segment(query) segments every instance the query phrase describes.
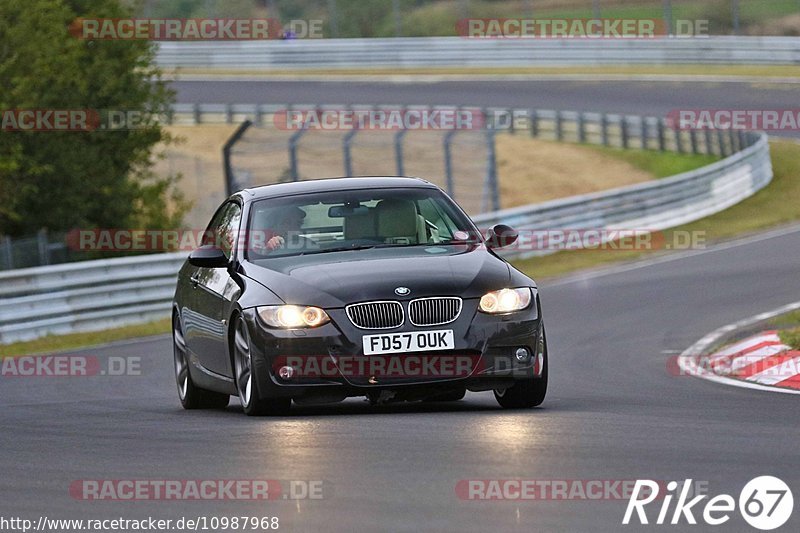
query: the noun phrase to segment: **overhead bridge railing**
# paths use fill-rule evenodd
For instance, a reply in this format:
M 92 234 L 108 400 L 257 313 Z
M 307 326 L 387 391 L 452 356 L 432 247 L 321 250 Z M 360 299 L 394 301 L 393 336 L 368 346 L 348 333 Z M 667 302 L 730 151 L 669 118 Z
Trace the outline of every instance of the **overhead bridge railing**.
M 515 133 L 553 139 L 630 147 L 728 155 L 719 161 L 687 173 L 626 187 L 547 202 L 486 213 L 473 217 L 481 228 L 504 222 L 523 231 L 578 230 L 661 230 L 693 221 L 723 210 L 752 195 L 772 181 L 772 170 L 767 136 L 763 133 L 718 131 L 691 132 L 669 128 L 663 119 L 581 113 L 542 111 L 526 114 L 516 109 Z M 0 344 L 33 339 L 46 335 L 95 330 L 168 317 L 177 273 L 187 254 L 182 252 L 81 262 L 0 272 Z M 509 259 L 541 254 L 549 251 L 513 247 L 503 252 Z
M 793 65 L 800 63 L 800 37 L 711 36 L 707 37 L 665 37 L 649 39 L 542 39 L 530 38 L 512 39 L 445 37 L 361 39 L 303 39 L 287 41 L 227 41 L 161 42 L 155 59 L 161 67 L 172 69 L 231 70 L 368 69 L 436 68 L 572 66 L 589 65 L 748 64 Z

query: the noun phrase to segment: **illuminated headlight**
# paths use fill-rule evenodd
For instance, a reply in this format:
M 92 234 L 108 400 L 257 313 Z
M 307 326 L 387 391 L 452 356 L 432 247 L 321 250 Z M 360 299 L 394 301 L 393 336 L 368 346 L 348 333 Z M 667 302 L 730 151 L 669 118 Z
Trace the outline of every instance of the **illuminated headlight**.
M 527 287 L 511 289 L 506 288 L 501 290 L 489 292 L 481 297 L 479 307 L 482 312 L 493 314 L 499 314 L 512 312 L 524 309 L 530 305 L 532 298 L 532 290 Z
M 293 305 L 281 305 L 279 306 L 263 306 L 257 308 L 259 316 L 266 324 L 272 327 L 289 329 L 300 328 L 314 328 L 325 324 L 331 320 L 324 310 L 313 306 L 306 307 Z

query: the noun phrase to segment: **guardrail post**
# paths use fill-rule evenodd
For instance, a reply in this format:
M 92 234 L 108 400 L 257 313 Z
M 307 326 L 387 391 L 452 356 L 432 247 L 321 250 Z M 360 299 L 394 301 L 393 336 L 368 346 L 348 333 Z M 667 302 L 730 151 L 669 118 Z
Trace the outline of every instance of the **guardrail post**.
M 689 132 L 691 148 L 693 154 L 698 154 L 700 153 L 698 144 L 697 133 L 695 129 L 690 129 Z
M 450 130 L 443 136 L 443 148 L 445 168 L 446 188 L 448 195 L 454 198 L 454 185 L 452 167 L 452 163 L 451 144 L 453 136 L 456 134 L 457 130 Z
M 641 143 L 640 145 L 642 150 L 648 149 L 648 136 L 649 134 L 648 129 L 648 125 L 646 117 L 641 116 L 640 119 L 640 129 Z
M 13 253 L 12 241 L 10 237 L 6 236 L 3 239 L 3 247 L 4 251 L 6 268 L 10 270 L 14 268 Z
M 719 152 L 722 157 L 727 157 L 728 153 L 727 147 L 725 141 L 725 137 L 723 132 L 720 128 L 717 131 L 717 139 L 719 147 Z
M 402 177 L 405 173 L 404 168 L 403 139 L 406 134 L 408 130 L 402 128 L 396 133 L 394 137 L 394 143 L 397 175 Z
M 555 118 L 555 130 L 556 140 L 563 141 L 563 132 L 562 115 L 561 111 L 556 111 Z
M 530 125 L 529 123 L 530 133 L 531 137 L 539 137 L 539 118 L 537 110 L 530 110 Z
M 578 113 L 578 139 L 579 143 L 586 143 L 586 135 L 585 120 L 585 116 L 583 112 Z
M 675 135 L 676 151 L 679 153 L 685 153 L 684 144 L 683 146 L 682 130 L 678 128 L 674 129 Z M 690 132 L 690 141 L 693 151 L 696 146 L 696 139 L 694 135 L 694 131 L 692 129 Z
M 704 140 L 705 148 L 705 153 L 709 155 L 713 155 L 713 150 L 710 130 L 706 128 L 703 131 Z
M 665 126 L 664 119 L 659 118 L 657 122 L 657 128 L 658 142 L 659 149 L 662 153 L 666 150 L 665 131 Z
M 231 157 L 233 146 L 238 142 L 245 132 L 253 123 L 249 120 L 245 120 L 235 131 L 229 139 L 228 139 L 223 147 L 223 160 L 225 184 L 226 196 L 230 196 L 234 192 L 234 177 Z
M 601 142 L 603 146 L 609 146 L 609 136 L 608 127 L 609 123 L 607 114 L 603 113 L 601 116 Z
M 626 149 L 629 148 L 629 139 L 628 124 L 627 117 L 623 115 L 620 117 L 621 139 L 622 148 Z
M 37 233 L 37 245 L 40 265 L 49 265 L 49 250 L 48 243 L 47 232 L 46 228 L 41 228 Z

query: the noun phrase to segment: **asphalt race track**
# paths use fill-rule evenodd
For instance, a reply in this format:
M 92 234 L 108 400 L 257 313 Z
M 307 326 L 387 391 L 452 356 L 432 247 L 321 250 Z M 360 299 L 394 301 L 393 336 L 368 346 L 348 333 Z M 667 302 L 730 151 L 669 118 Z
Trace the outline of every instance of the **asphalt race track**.
M 308 104 L 319 103 L 348 104 L 469 105 L 587 111 L 662 116 L 675 109 L 794 109 L 800 99 L 800 83 L 773 83 L 688 81 L 596 81 L 526 80 L 400 82 L 344 81 L 178 81 L 171 83 L 177 94 L 177 101 L 183 103 L 239 103 Z M 782 132 L 787 136 L 800 136 L 797 132 Z
M 707 481 L 710 494 L 738 494 L 747 481 L 759 475 L 778 475 L 800 494 L 800 413 L 794 396 L 733 388 L 667 373 L 667 360 L 716 327 L 799 299 L 800 226 L 780 234 L 615 272 L 541 284 L 551 352 L 551 389 L 543 408 L 513 412 L 500 410 L 490 393 L 472 394 L 455 404 L 411 404 L 374 408 L 356 399 L 332 406 L 295 408 L 288 418 L 245 418 L 235 400 L 225 412 L 184 412 L 180 407 L 173 382 L 170 340 L 164 337 L 82 351 L 87 355 L 141 358 L 142 376 L 79 378 L 1 378 L 4 407 L 0 415 L 0 499 L 19 516 L 62 518 L 125 518 L 248 515 L 280 517 L 282 531 L 585 531 L 654 530 L 640 525 L 621 528 L 626 501 L 461 501 L 455 493 L 456 482 L 465 479 L 629 480 L 639 478 Z M 74 500 L 67 490 L 75 479 L 243 479 L 324 480 L 324 499 L 268 502 L 194 501 L 111 502 Z M 736 512 L 724 527 L 660 526 L 664 531 L 753 531 Z M 783 530 L 797 530 L 797 512 Z

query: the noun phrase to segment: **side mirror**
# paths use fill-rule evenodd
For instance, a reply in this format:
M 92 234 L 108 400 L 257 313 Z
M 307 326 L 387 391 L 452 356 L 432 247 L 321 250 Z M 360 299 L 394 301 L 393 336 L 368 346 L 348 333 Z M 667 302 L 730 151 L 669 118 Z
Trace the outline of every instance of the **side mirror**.
M 518 237 L 518 232 L 511 227 L 503 224 L 497 224 L 489 228 L 487 238 L 484 244 L 490 249 L 502 248 L 514 243 Z
M 204 245 L 191 252 L 189 256 L 189 263 L 194 266 L 208 268 L 225 268 L 229 265 L 229 260 L 221 249 L 214 245 Z

